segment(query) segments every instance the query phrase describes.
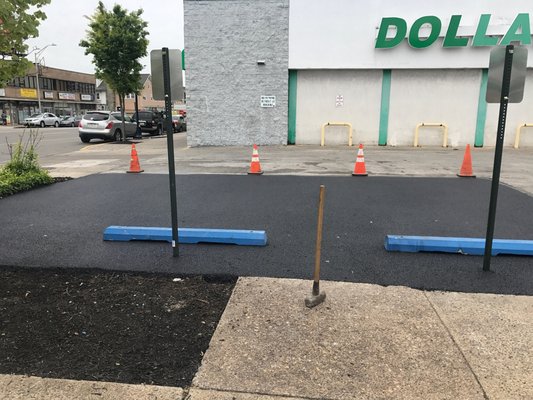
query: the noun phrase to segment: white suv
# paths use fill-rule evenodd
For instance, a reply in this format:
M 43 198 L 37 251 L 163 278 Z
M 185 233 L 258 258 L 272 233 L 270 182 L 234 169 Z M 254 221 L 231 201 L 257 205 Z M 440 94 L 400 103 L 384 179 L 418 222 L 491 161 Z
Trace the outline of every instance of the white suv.
M 24 124 L 26 127 L 33 126 L 41 126 L 39 127 L 52 126 L 59 127 L 61 119 L 55 115 L 51 113 L 41 113 L 39 114 L 34 114 L 24 119 Z
M 120 112 L 98 111 L 90 111 L 89 113 L 83 116 L 78 126 L 80 140 L 84 143 L 88 143 L 92 139 L 99 139 L 120 141 L 122 136 L 122 121 Z M 124 123 L 126 132 L 126 137 L 133 137 L 136 133 L 136 123 L 132 122 L 130 117 L 125 114 L 125 119 Z

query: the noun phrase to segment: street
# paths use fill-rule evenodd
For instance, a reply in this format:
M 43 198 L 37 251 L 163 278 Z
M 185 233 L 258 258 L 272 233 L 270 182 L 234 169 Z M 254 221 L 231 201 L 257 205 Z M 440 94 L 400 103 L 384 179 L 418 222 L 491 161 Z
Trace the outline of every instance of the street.
M 54 176 L 66 176 L 75 178 L 91 174 L 105 172 L 111 170 L 123 170 L 128 166 L 131 145 L 104 141 L 95 139 L 88 143 L 82 143 L 78 135 L 78 128 L 65 127 L 61 128 L 47 127 L 33 130 L 40 135 L 40 141 L 36 149 L 40 165 L 47 169 Z M 7 143 L 14 144 L 23 136 L 23 143 L 29 136 L 29 128 L 0 127 L 0 165 L 8 161 L 10 157 Z M 143 143 L 149 142 L 153 139 L 150 151 L 143 155 L 161 156 L 166 153 L 166 136 L 150 136 L 143 133 Z M 176 148 L 185 147 L 185 132 L 174 135 Z M 163 161 L 166 167 L 166 157 Z
M 32 131 L 37 132 L 42 138 L 37 148 L 38 153 L 41 161 L 49 157 L 76 151 L 81 149 L 84 145 L 78 138 L 78 129 L 69 127 L 59 128 L 48 127 L 44 128 L 32 129 Z M 7 143 L 12 144 L 17 143 L 20 137 L 23 137 L 23 142 L 28 139 L 30 130 L 29 128 L 0 127 L 0 164 L 4 163 L 10 159 Z

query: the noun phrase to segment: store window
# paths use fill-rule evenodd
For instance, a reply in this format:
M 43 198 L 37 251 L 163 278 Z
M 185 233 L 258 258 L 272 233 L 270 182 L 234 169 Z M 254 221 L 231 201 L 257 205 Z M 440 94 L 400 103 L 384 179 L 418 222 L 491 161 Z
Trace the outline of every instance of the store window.
M 53 80 L 49 78 L 44 78 L 40 77 L 39 80 L 41 89 L 49 90 L 53 90 Z
M 30 88 L 36 88 L 36 77 L 34 76 L 27 76 L 23 78 L 25 86 L 23 87 Z

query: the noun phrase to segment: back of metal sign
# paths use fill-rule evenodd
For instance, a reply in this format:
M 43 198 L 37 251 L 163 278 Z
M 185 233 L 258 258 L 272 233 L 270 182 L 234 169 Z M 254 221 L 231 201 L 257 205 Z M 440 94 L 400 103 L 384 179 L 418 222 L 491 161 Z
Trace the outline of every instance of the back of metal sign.
M 171 100 L 183 100 L 184 92 L 182 74 L 182 66 L 181 64 L 182 58 L 180 50 L 169 49 L 170 78 L 171 88 Z M 150 54 L 151 62 L 152 88 L 153 98 L 156 100 L 165 100 L 163 73 L 162 50 L 152 50 Z
M 506 47 L 502 46 L 493 49 L 490 54 L 487 91 L 486 98 L 487 103 L 500 103 L 501 98 L 503 75 Z M 515 46 L 513 50 L 513 59 L 511 75 L 509 98 L 509 103 L 520 103 L 523 99 L 525 82 L 527 67 L 527 58 L 528 52 L 525 47 Z

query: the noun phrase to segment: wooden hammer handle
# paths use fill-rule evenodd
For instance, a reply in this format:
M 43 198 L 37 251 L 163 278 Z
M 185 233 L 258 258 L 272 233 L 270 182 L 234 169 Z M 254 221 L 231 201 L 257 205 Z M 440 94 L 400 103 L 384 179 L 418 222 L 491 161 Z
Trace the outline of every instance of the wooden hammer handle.
M 325 186 L 321 184 L 320 188 L 319 199 L 318 216 L 317 231 L 317 235 L 315 253 L 315 263 L 314 276 L 313 278 L 315 283 L 318 283 L 320 278 L 320 269 L 321 247 L 322 240 L 323 220 L 323 214 L 325 191 Z

